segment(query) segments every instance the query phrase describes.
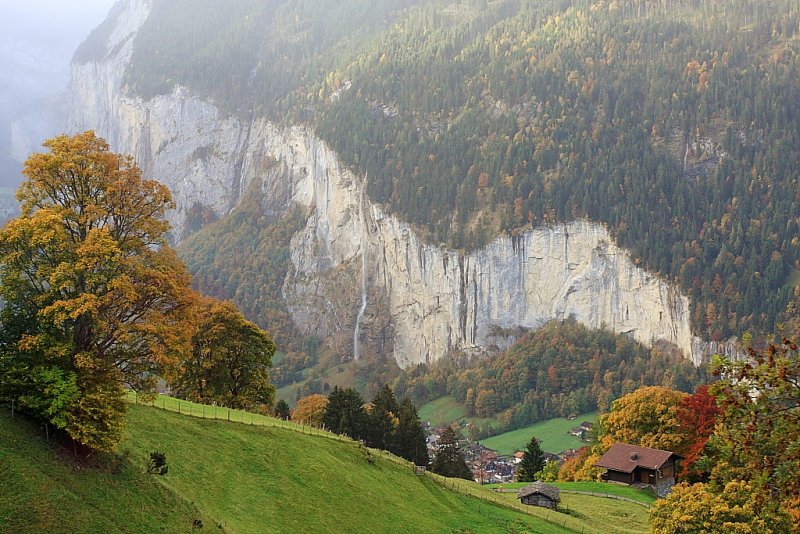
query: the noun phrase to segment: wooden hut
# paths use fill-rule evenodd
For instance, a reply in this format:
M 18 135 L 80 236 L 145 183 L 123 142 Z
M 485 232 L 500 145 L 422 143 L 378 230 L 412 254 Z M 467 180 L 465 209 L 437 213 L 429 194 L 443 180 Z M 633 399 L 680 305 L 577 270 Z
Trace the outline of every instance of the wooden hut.
M 676 462 L 682 458 L 673 452 L 621 443 L 615 443 L 594 465 L 608 470 L 603 475 L 603 480 L 643 487 L 651 487 L 660 497 L 668 494 L 675 482 Z
M 556 510 L 560 499 L 560 493 L 559 489 L 539 481 L 536 481 L 522 488 L 518 492 L 518 498 L 523 504 L 543 507 Z

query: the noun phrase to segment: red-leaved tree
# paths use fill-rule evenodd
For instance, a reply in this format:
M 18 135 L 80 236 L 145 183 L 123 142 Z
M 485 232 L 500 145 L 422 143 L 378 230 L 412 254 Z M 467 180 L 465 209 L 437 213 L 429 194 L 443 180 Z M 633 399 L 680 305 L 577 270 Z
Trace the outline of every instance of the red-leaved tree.
M 714 429 L 720 411 L 715 396 L 709 393 L 707 385 L 703 384 L 697 388 L 694 394 L 683 399 L 680 403 L 677 414 L 680 426 L 686 438 L 683 454 L 685 458 L 681 463 L 682 467 L 679 476 L 692 481 L 698 481 L 708 479 L 708 470 L 698 461 L 702 457 L 705 447 Z

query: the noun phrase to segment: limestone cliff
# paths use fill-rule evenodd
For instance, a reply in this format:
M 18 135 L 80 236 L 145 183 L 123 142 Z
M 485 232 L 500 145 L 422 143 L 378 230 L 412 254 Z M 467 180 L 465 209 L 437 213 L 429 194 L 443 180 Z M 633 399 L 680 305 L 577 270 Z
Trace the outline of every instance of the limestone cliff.
M 170 216 L 177 238 L 183 233 L 189 208 L 199 203 L 223 215 L 235 204 L 249 182 L 261 183 L 262 203 L 270 214 L 278 215 L 294 202 L 313 209 L 304 230 L 292 238 L 292 271 L 284 282 L 284 297 L 298 327 L 324 337 L 344 332 L 352 334 L 363 298 L 367 301 L 363 335 L 356 343 L 373 343 L 374 350 L 392 351 L 399 366 L 438 359 L 452 349 L 479 352 L 505 347 L 522 328 L 536 328 L 551 319 L 573 317 L 591 327 L 604 327 L 627 334 L 648 345 L 662 339 L 678 346 L 687 356 L 692 354 L 688 299 L 676 288 L 635 266 L 626 252 L 617 247 L 604 226 L 585 221 L 536 228 L 519 237 L 500 237 L 483 249 L 467 255 L 422 242 L 413 229 L 365 198 L 360 205 L 365 180 L 346 169 L 334 152 L 305 127 L 280 127 L 262 118 L 241 119 L 222 115 L 212 102 L 192 95 L 188 89 L 179 87 L 170 94 L 145 101 L 126 93 L 122 77 L 137 29 L 148 16 L 147 0 L 131 0 L 119 17 L 104 59 L 73 67 L 71 130 L 93 129 L 109 140 L 114 150 L 133 154 L 146 173 L 169 185 L 179 206 Z M 375 341 L 379 323 L 384 340 Z M 361 276 L 366 277 L 366 292 L 361 291 Z

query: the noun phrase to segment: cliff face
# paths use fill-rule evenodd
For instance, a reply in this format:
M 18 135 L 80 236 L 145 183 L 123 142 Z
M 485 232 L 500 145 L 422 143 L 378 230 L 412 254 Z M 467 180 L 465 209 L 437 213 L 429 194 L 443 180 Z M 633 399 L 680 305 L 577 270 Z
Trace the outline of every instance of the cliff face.
M 110 38 L 105 59 L 73 67 L 71 130 L 94 129 L 109 141 L 114 150 L 133 154 L 147 174 L 169 185 L 179 207 L 169 216 L 178 237 L 184 232 L 188 210 L 199 203 L 223 216 L 250 182 L 261 183 L 262 202 L 268 214 L 279 215 L 295 202 L 312 209 L 306 227 L 291 240 L 293 270 L 286 278 L 283 292 L 290 312 L 300 328 L 323 337 L 364 332 L 353 342 L 393 353 L 400 366 L 435 360 L 454 348 L 479 353 L 508 345 L 523 328 L 536 328 L 551 319 L 572 317 L 591 327 L 604 327 L 627 334 L 648 345 L 661 339 L 676 344 L 687 356 L 692 354 L 688 299 L 673 287 L 633 265 L 627 253 L 618 248 L 603 226 L 585 221 L 536 228 L 517 238 L 501 237 L 482 250 L 467 255 L 423 243 L 413 230 L 362 195 L 364 180 L 343 167 L 335 153 L 304 127 L 282 128 L 260 118 L 246 120 L 222 116 L 212 102 L 195 97 L 185 87 L 146 102 L 126 94 L 122 78 L 135 33 L 148 14 L 148 1 L 131 0 Z

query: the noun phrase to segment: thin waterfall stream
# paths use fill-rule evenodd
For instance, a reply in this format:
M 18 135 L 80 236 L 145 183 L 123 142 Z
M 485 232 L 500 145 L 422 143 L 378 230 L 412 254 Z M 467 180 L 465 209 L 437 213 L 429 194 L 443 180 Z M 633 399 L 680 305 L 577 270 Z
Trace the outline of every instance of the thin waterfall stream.
M 353 357 L 355 361 L 359 360 L 360 353 L 359 348 L 359 339 L 361 323 L 367 306 L 366 262 L 367 234 L 367 225 L 364 213 L 364 190 L 366 186 L 366 179 L 360 191 L 359 208 L 359 215 L 361 219 L 362 227 L 361 252 L 361 305 L 356 320 L 353 337 Z

